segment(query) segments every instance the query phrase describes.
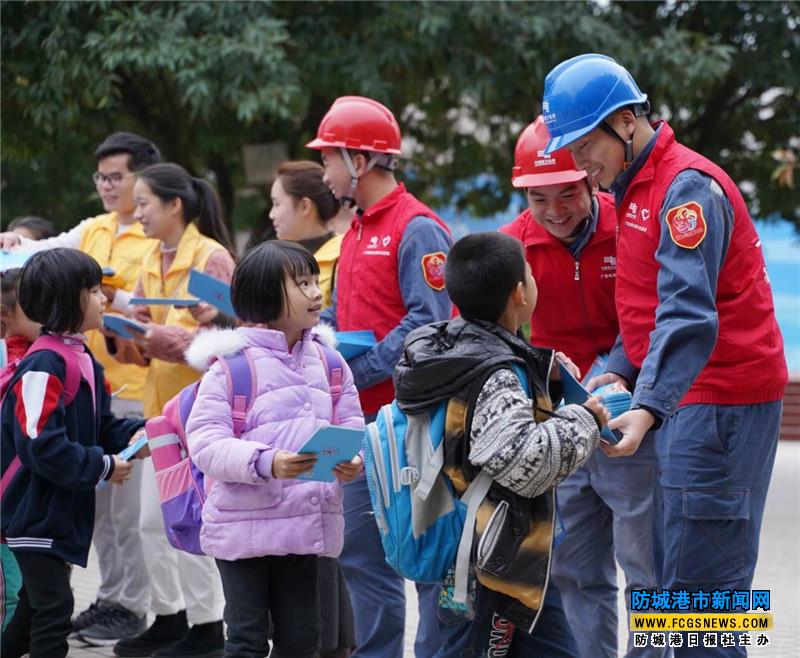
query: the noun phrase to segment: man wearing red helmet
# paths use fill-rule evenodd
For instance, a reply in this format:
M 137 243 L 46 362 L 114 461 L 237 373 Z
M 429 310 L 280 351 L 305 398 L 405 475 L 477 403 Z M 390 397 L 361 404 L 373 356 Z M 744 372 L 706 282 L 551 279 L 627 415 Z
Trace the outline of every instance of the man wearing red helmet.
M 449 319 L 452 305 L 444 289 L 444 265 L 451 243 L 449 228 L 438 216 L 397 182 L 393 173 L 402 150 L 400 128 L 390 110 L 373 99 L 355 96 L 338 97 L 321 121 L 316 138 L 306 146 L 321 151 L 326 183 L 343 206 L 358 208 L 352 224 L 343 239 L 333 303 L 321 318 L 341 331 L 373 329 L 378 341 L 376 347 L 349 362 L 367 421 L 373 420 L 379 408 L 393 399 L 392 372 L 401 355 L 405 336 L 413 329 L 427 323 Z M 345 542 L 340 561 L 353 602 L 358 648 L 353 657 L 393 658 L 402 656 L 405 615 L 404 581 L 386 563 L 379 532 L 372 515 L 368 489 L 364 477 L 344 486 Z M 420 623 L 416 645 L 416 655 L 433 656 L 439 644 L 436 610 L 439 587 L 432 585 L 418 586 L 420 598 Z
M 516 146 L 512 185 L 525 190 L 530 208 L 500 230 L 521 240 L 539 290 L 539 298 L 531 320 L 531 343 L 564 352 L 574 360 L 583 374 L 588 371 L 597 356 L 611 352 L 619 331 L 614 299 L 616 275 L 616 214 L 611 194 L 595 193 L 585 171 L 577 171 L 570 153 L 563 149 L 546 156 L 544 150 L 550 137 L 541 115 L 521 133 Z M 552 554 L 551 575 L 558 588 L 582 657 L 617 656 L 617 593 L 615 555 L 624 570 L 628 589 L 652 589 L 658 586 L 658 570 L 654 555 L 654 498 L 657 481 L 655 449 L 651 442 L 628 461 L 613 460 L 597 449 L 585 464 L 557 488 L 559 512 L 565 533 Z M 626 656 L 663 656 L 663 649 L 635 649 L 630 642 Z

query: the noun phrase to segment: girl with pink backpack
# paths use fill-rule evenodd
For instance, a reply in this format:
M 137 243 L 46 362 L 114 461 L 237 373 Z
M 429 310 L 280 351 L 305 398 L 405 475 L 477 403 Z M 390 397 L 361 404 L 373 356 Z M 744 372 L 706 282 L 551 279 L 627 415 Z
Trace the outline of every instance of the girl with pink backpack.
M 333 424 L 362 430 L 364 423 L 350 369 L 342 360 L 342 387 L 335 406 L 326 368 L 325 333 L 317 327 L 323 300 L 318 284 L 319 266 L 310 252 L 295 243 L 271 241 L 250 251 L 235 269 L 231 290 L 233 306 L 243 325 L 221 336 L 219 332 L 200 334 L 187 352 L 187 360 L 196 367 L 206 367 L 210 358 L 241 350 L 247 352 L 252 365 L 255 394 L 240 436 L 236 437 L 225 367 L 215 362 L 203 377 L 186 428 L 191 459 L 214 484 L 207 488 L 200 539 L 203 552 L 216 558 L 226 600 L 224 618 L 228 628 L 225 655 L 266 656 L 269 651 L 268 637 L 271 618 L 274 644 L 271 656 L 310 657 L 317 653 L 319 637 L 319 606 L 317 592 L 317 556 L 338 556 L 343 544 L 342 490 L 338 482 L 327 483 L 296 478 L 313 469 L 317 457 L 297 452 L 319 428 Z M 360 455 L 339 464 L 333 471 L 339 481 L 350 481 L 359 474 L 362 464 Z

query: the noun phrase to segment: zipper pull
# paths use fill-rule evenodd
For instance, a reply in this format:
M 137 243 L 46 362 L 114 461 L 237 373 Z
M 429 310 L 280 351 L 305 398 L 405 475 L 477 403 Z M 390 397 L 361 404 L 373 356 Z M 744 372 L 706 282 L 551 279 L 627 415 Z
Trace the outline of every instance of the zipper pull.
M 362 237 L 363 222 L 359 222 L 357 236 L 357 241 L 360 241 Z
M 574 278 L 575 282 L 580 280 L 580 263 L 577 259 L 575 262 L 575 267 Z

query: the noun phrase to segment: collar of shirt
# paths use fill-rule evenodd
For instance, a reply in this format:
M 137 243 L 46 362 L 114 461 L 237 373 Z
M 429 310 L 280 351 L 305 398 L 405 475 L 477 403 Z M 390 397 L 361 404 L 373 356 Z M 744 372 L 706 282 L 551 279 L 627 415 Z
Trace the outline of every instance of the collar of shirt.
M 630 166 L 624 171 L 619 174 L 612 184 L 609 191 L 614 195 L 616 205 L 619 206 L 623 199 L 628 186 L 647 160 L 655 145 L 662 127 L 664 123 L 660 123 L 656 128 L 654 133 L 651 138 L 645 146 L 634 159 Z

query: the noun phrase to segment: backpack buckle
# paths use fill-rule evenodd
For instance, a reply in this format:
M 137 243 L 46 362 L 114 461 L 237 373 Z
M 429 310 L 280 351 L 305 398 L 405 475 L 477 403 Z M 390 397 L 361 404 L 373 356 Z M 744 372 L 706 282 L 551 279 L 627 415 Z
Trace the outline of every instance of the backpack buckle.
M 414 467 L 404 467 L 400 469 L 400 476 L 399 480 L 402 485 L 409 486 L 417 482 L 420 478 L 420 474 L 418 469 Z

